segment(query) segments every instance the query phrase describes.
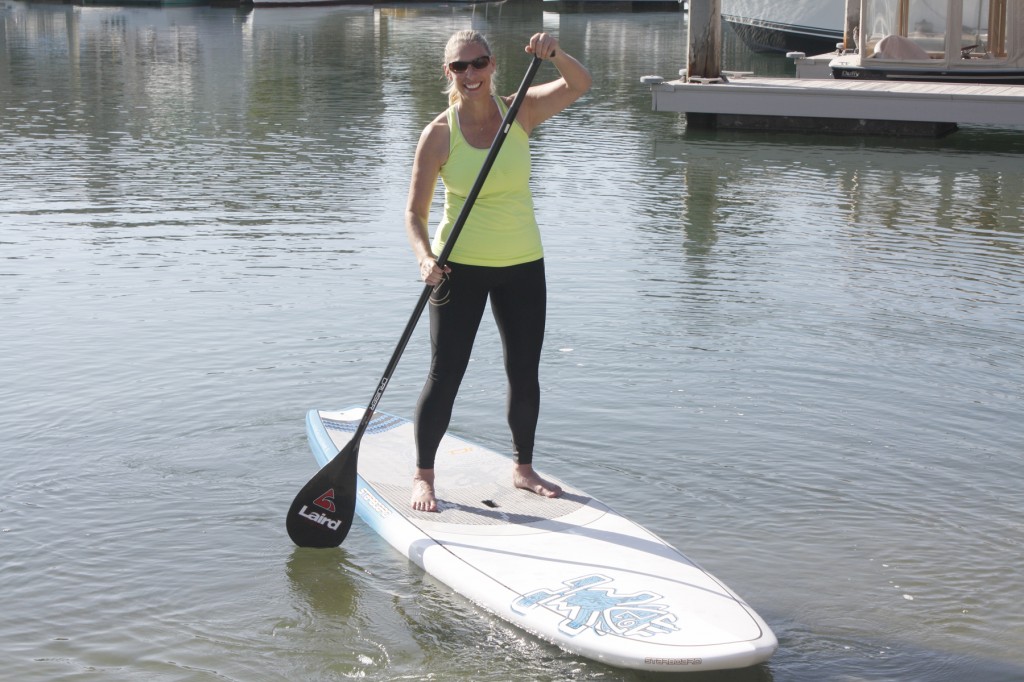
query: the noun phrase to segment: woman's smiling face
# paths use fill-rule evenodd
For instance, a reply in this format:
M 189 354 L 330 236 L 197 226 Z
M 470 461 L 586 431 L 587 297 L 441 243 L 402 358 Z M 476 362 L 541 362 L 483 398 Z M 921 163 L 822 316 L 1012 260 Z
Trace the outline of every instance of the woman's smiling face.
M 457 87 L 463 96 L 471 96 L 480 91 L 489 97 L 490 91 L 490 80 L 495 70 L 495 63 L 486 46 L 476 43 L 464 43 L 450 57 L 445 66 L 446 75 L 455 81 Z M 449 66 L 453 62 L 462 62 L 467 64 L 464 71 L 456 72 Z M 477 68 L 471 63 L 483 57 L 488 57 L 487 64 L 481 68 Z

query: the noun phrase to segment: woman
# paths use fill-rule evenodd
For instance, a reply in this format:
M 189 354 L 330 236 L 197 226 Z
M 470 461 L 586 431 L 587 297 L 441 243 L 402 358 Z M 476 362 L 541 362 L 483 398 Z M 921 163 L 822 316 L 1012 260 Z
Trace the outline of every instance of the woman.
M 450 106 L 422 131 L 414 159 L 405 220 L 407 232 L 425 283 L 435 287 L 430 301 L 431 367 L 415 412 L 417 466 L 411 493 L 412 508 L 422 511 L 437 511 L 433 463 L 439 443 L 448 428 L 456 395 L 469 361 L 473 344 L 488 298 L 501 336 L 508 379 L 508 422 L 512 432 L 514 461 L 513 485 L 546 497 L 559 497 L 562 489 L 539 476 L 531 467 L 540 396 L 538 372 L 544 329 L 546 290 L 542 247 L 528 184 L 530 171 L 529 134 L 537 125 L 566 108 L 591 87 L 588 70 L 561 49 L 556 38 L 542 32 L 531 37 L 524 50 L 552 63 L 561 74 L 557 80 L 530 88 L 444 269 L 436 261 L 513 98 L 494 96 L 496 61 L 485 38 L 475 31 L 461 31 L 452 36 L 445 49 L 444 71 Z M 439 175 L 445 184 L 445 212 L 432 243 L 428 235 L 428 215 Z

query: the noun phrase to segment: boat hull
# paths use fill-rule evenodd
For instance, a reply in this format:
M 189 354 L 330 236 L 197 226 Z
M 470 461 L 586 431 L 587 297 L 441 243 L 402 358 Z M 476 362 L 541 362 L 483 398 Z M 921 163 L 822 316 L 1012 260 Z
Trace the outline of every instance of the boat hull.
M 753 50 L 759 52 L 780 52 L 801 51 L 811 55 L 835 50 L 837 43 L 843 40 L 845 0 L 798 0 L 782 3 L 765 0 L 722 0 L 721 19 Z
M 870 69 L 852 66 L 830 66 L 832 78 L 843 80 L 879 80 L 925 82 L 1020 85 L 1024 84 L 1024 70 L 1010 71 L 1003 70 L 960 72 L 951 70 L 923 70 L 892 68 L 886 69 Z
M 683 10 L 685 3 L 678 0 L 544 0 L 543 5 L 544 11 L 550 11 L 567 13 L 598 12 L 604 11 L 611 12 L 642 12 L 646 11 L 655 12 L 674 12 Z
M 833 32 L 822 29 L 807 28 L 801 29 L 796 27 L 770 24 L 762 22 L 754 22 L 740 18 L 723 16 L 723 19 L 743 42 L 753 51 L 763 53 L 776 53 L 803 52 L 807 54 L 815 54 L 835 51 L 837 43 L 842 41 L 842 31 Z

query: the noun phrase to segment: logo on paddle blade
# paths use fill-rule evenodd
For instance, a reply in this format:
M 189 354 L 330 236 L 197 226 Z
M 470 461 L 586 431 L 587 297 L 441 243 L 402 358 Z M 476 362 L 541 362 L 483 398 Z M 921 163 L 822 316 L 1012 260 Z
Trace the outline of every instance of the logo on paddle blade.
M 618 594 L 606 585 L 613 580 L 602 575 L 590 575 L 563 582 L 566 588 L 553 590 L 539 589 L 514 601 L 511 607 L 519 614 L 542 605 L 552 609 L 566 617 L 559 625 L 560 631 L 574 637 L 589 628 L 599 635 L 612 634 L 625 637 L 650 637 L 679 630 L 675 624 L 677 617 L 670 612 L 668 605 L 656 602 L 663 596 L 647 592 L 628 594 Z
M 324 526 L 333 531 L 338 530 L 341 526 L 341 520 L 336 519 L 332 519 L 325 514 L 319 513 L 314 510 L 310 510 L 307 506 L 303 505 L 301 509 L 296 513 L 300 516 L 320 525 Z
M 312 522 L 325 527 L 333 531 L 338 531 L 342 525 L 342 520 L 329 517 L 326 513 L 332 513 L 336 511 L 336 506 L 334 502 L 335 490 L 331 488 L 318 497 L 312 504 L 325 511 L 321 512 L 302 504 L 302 508 L 295 512 L 298 516 L 302 517 Z
M 336 507 L 334 503 L 334 490 L 332 487 L 315 500 L 313 504 L 331 513 L 336 512 Z

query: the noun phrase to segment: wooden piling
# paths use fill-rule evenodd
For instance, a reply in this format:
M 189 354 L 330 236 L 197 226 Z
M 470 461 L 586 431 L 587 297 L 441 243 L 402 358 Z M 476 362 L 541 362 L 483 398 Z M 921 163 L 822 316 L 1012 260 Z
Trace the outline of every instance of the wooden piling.
M 722 49 L 721 26 L 721 0 L 690 0 L 688 19 L 688 59 L 686 80 L 691 81 L 696 78 L 703 79 L 716 79 L 721 77 L 721 59 Z

